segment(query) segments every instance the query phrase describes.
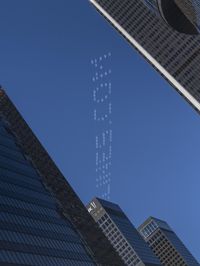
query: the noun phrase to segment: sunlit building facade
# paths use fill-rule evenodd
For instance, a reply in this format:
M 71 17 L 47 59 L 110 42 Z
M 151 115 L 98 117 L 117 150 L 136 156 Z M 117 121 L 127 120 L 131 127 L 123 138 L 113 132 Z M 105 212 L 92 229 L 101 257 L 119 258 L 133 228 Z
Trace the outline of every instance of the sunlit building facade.
M 123 261 L 124 265 L 133 266 L 159 266 L 161 265 L 158 259 L 146 243 L 142 238 L 136 229 L 122 210 L 117 204 L 98 198 L 94 198 L 87 206 L 88 211 L 101 229 Z
M 199 266 L 199 263 L 197 261 L 189 251 L 171 228 L 166 222 L 155 218 L 151 217 L 145 221 L 138 229 L 138 230 L 143 238 L 149 245 L 155 254 L 161 261 L 162 265 L 167 266 Z
M 197 110 L 200 111 L 200 37 L 199 33 L 200 17 L 200 5 L 198 0 L 172 0 L 170 1 L 162 0 L 89 0 L 96 8 L 126 39 L 172 86 Z

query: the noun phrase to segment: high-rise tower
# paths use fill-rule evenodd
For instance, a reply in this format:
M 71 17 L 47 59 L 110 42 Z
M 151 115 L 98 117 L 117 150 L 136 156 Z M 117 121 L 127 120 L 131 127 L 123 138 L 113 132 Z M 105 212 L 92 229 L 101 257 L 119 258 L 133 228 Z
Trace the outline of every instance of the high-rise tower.
M 99 226 L 117 252 L 122 259 L 125 265 L 132 266 L 157 266 L 161 265 L 158 259 L 154 254 L 135 228 L 128 218 L 117 204 L 101 199 L 95 197 L 90 203 L 87 207 L 88 211 Z
M 114 265 L 118 266 L 123 264 L 119 257 L 93 220 L 80 200 L 48 154 L 19 113 L 4 91 L 1 88 L 0 93 L 0 250 L 0 265 L 5 266 L 29 266 L 44 265 L 53 266 L 57 265 L 62 266 L 71 265 Z
M 138 230 L 144 239 L 149 245 L 164 266 L 180 266 L 178 265 L 185 266 L 199 266 L 199 264 L 189 251 L 175 233 L 166 222 L 155 218 L 151 217 L 145 221 L 138 229 Z
M 128 40 L 130 44 L 136 48 L 153 66 L 187 101 L 191 103 L 194 108 L 200 111 L 200 37 L 199 33 L 200 29 L 200 7 L 199 0 L 122 0 L 89 0 L 103 16 Z

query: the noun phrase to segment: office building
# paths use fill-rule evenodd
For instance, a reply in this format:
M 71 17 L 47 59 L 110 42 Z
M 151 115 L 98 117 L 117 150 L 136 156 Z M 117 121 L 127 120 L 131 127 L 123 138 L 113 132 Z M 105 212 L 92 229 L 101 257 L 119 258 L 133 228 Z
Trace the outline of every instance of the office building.
M 196 110 L 200 111 L 200 33 L 200 7 L 199 0 L 171 0 L 169 1 L 163 0 L 89 0 L 96 8 L 127 40 L 132 46 L 136 48 L 151 65 L 192 105 Z
M 114 248 L 122 259 L 125 265 L 134 266 L 155 266 L 161 265 L 157 258 L 143 239 L 130 221 L 118 205 L 98 198 L 94 198 L 87 206 L 88 211 L 99 226 Z
M 85 207 L 41 144 L 28 126 L 4 91 L 1 88 L 0 93 L 0 250 L 0 265 L 5 266 L 44 266 L 62 266 L 117 265 L 123 265 L 119 257 L 87 211 Z
M 145 221 L 138 229 L 138 230 L 143 238 L 149 245 L 155 254 L 161 261 L 162 265 L 167 266 L 199 266 L 199 264 L 175 233 L 166 222 L 152 217 L 151 217 Z

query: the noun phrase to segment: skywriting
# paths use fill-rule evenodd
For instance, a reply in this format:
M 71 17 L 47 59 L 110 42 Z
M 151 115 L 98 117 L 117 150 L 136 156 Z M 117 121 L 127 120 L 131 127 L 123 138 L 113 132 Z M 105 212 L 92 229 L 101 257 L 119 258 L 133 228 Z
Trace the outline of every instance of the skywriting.
M 126 40 L 132 46 L 151 64 L 156 71 L 160 73 L 179 94 L 198 112 L 200 111 L 200 17 L 200 0 L 105 0 L 89 0 L 96 9 Z M 159 258 L 164 265 L 176 266 L 185 265 L 200 265 L 187 250 L 172 230 L 168 228 L 164 233 L 157 229 L 154 231 L 155 235 L 147 241 L 154 252 Z
M 195 0 L 175 0 L 171 1 L 153 0 L 89 0 L 103 16 L 134 46 L 145 58 L 197 111 L 200 111 L 200 41 L 199 28 L 200 8 L 199 1 Z
M 112 73 L 110 65 L 111 65 L 111 52 L 109 52 L 91 60 L 91 62 L 93 71 L 92 80 L 93 85 L 92 89 L 93 97 L 93 107 L 94 105 L 93 115 L 95 127 L 95 151 L 96 149 L 95 160 L 96 186 L 97 194 L 106 199 L 110 199 L 111 185 L 111 178 L 112 156 L 112 140 L 113 136 L 112 125 L 112 103 L 111 99 L 112 93 L 111 72 Z

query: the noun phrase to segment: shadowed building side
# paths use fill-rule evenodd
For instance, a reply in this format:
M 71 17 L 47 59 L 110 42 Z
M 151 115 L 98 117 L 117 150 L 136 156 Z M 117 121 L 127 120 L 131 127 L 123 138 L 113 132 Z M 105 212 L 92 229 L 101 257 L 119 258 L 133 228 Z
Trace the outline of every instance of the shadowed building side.
M 23 168 L 14 161 L 9 159 L 9 162 L 2 158 L 6 172 L 2 170 L 0 182 L 5 182 L 5 188 L 1 194 L 0 200 L 1 215 L 5 212 L 11 212 L 12 216 L 9 221 L 0 223 L 0 227 L 5 235 L 5 239 L 10 238 L 10 243 L 2 242 L 4 253 L 1 252 L 0 261 L 8 259 L 13 260 L 9 265 L 50 265 L 96 265 L 123 265 L 121 260 L 87 211 L 84 205 L 66 180 L 53 161 L 3 90 L 1 88 L 0 93 L 0 114 L 2 125 L 1 131 L 8 132 L 9 136 L 5 136 L 3 140 L 2 147 L 11 145 L 11 150 L 14 157 L 19 148 L 18 156 L 21 158 L 23 153 L 31 163 L 27 166 L 27 159 L 23 161 Z M 57 237 L 57 249 L 55 243 L 50 245 L 49 240 L 42 240 L 38 243 L 35 238 L 38 234 L 46 235 L 43 231 L 49 227 L 44 225 L 44 221 L 51 222 L 58 224 L 56 228 L 49 228 L 46 238 L 53 238 Z M 69 244 L 68 248 L 75 252 L 67 252 L 65 246 L 69 242 L 79 242 L 74 248 Z M 9 232 L 9 227 L 11 231 L 15 229 L 24 233 L 24 240 L 13 232 Z M 41 191 L 44 195 L 32 191 L 34 186 L 40 186 L 36 189 Z M 27 190 L 23 187 L 31 188 L 26 180 L 32 183 L 32 190 Z M 18 220 L 25 224 L 11 226 Z M 35 226 L 36 223 L 40 229 L 31 229 L 27 227 Z M 42 219 L 41 222 L 34 223 L 31 219 Z M 70 253 L 73 261 L 65 261 Z M 62 234 L 62 233 L 68 230 L 70 232 L 68 237 Z M 35 259 L 36 254 L 38 254 L 40 262 Z M 15 188 L 15 185 L 9 183 L 16 183 L 20 185 Z M 17 204 L 15 200 L 19 200 L 21 204 Z M 61 232 L 54 232 L 54 230 L 61 230 Z M 9 217 L 0 217 L 5 220 Z M 22 261 L 17 264 L 17 259 Z M 6 197 L 5 203 L 2 197 Z M 63 230 L 58 226 L 64 226 Z M 57 260 L 60 256 L 63 260 Z M 9 143 L 13 141 L 13 146 Z M 25 176 L 21 175 L 25 171 Z M 83 253 L 81 258 L 79 253 Z M 68 225 L 69 229 L 64 227 Z M 13 197 L 17 197 L 14 201 Z

